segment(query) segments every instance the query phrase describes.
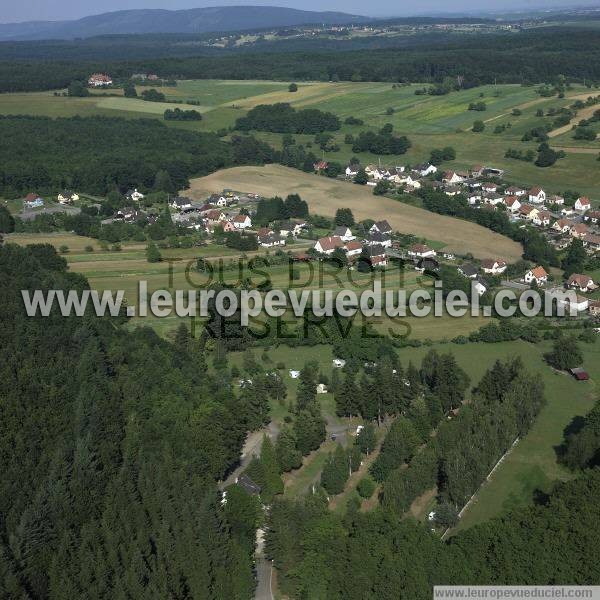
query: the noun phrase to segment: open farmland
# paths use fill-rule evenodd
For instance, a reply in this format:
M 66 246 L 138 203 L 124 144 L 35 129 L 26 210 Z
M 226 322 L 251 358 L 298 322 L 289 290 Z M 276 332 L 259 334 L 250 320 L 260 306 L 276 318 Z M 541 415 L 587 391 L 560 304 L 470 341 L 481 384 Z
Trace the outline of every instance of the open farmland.
M 488 257 L 492 248 L 497 256 L 512 262 L 520 258 L 522 251 L 520 245 L 504 237 L 472 223 L 439 215 L 387 198 L 374 196 L 369 188 L 305 173 L 278 165 L 268 165 L 264 167 L 238 167 L 219 171 L 206 177 L 193 180 L 190 189 L 183 192 L 197 199 L 203 199 L 207 194 L 227 188 L 268 196 L 283 195 L 298 193 L 306 200 L 312 213 L 333 216 L 337 208 L 349 207 L 357 220 L 370 219 L 387 219 L 394 229 L 403 233 L 412 234 L 429 239 L 436 239 L 445 242 L 445 248 L 451 251 L 465 254 L 469 252 L 478 257 Z

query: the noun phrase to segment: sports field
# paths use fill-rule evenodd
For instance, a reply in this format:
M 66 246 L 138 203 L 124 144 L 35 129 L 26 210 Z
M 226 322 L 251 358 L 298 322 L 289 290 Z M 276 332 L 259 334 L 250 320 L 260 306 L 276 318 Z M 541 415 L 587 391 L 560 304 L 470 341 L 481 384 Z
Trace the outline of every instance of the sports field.
M 519 244 L 472 223 L 435 214 L 388 198 L 374 196 L 370 188 L 306 173 L 278 165 L 269 165 L 262 167 L 239 167 L 221 170 L 206 177 L 193 180 L 190 189 L 183 192 L 199 200 L 212 192 L 220 191 L 226 188 L 270 196 L 298 193 L 309 205 L 311 213 L 333 216 L 337 208 L 347 207 L 351 209 L 356 220 L 371 219 L 387 219 L 394 230 L 430 239 L 438 240 L 445 244 L 444 248 L 454 252 L 465 254 L 469 252 L 478 257 L 485 258 L 492 252 L 499 257 L 513 262 L 520 258 L 522 251 Z

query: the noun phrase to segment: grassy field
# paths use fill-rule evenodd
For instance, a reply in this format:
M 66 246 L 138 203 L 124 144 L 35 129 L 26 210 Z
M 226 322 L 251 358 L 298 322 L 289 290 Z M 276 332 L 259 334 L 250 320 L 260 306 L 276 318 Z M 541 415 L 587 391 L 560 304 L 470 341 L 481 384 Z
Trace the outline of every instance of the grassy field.
M 570 156 L 549 168 L 541 169 L 532 164 L 503 158 L 507 148 L 535 149 L 536 144 L 520 142 L 523 132 L 553 119 L 536 117 L 536 110 L 569 106 L 575 98 L 586 98 L 595 92 L 575 86 L 564 99 L 539 97 L 534 88 L 515 85 L 484 86 L 440 96 L 416 95 L 414 91 L 424 86 L 415 84 L 393 87 L 388 83 L 358 82 L 303 82 L 296 93 L 289 93 L 286 83 L 267 81 L 194 80 L 178 82 L 178 86 L 159 88 L 170 100 L 199 102 L 199 106 L 182 104 L 179 108 L 192 108 L 203 113 L 203 121 L 182 122 L 170 121 L 169 126 L 201 131 L 212 131 L 232 127 L 237 119 L 258 104 L 288 102 L 298 108 L 309 107 L 332 111 L 343 119 L 351 115 L 366 121 L 362 126 L 345 125 L 334 135 L 340 151 L 327 153 L 326 159 L 346 162 L 354 155 L 350 145 L 344 143 L 344 136 L 368 129 L 377 129 L 390 122 L 396 133 L 409 135 L 413 145 L 406 155 L 380 157 L 367 153 L 356 155 L 365 164 L 381 160 L 386 164 L 412 164 L 426 160 L 431 150 L 450 145 L 457 149 L 457 159 L 447 164 L 447 168 L 462 169 L 481 163 L 505 169 L 510 180 L 525 187 L 540 184 L 555 194 L 573 188 L 595 199 L 598 193 L 598 166 L 596 149 L 600 150 L 600 142 L 580 142 L 573 140 L 571 132 L 557 133 L 552 143 L 568 151 Z M 99 93 L 86 98 L 69 98 L 43 93 L 0 94 L 0 114 L 37 114 L 51 116 L 94 115 L 161 118 L 165 108 L 174 108 L 174 104 L 149 102 Z M 259 137 L 279 148 L 282 138 L 281 134 L 257 133 Z M 469 130 L 475 119 L 486 121 L 486 130 L 478 135 Z M 486 102 L 485 112 L 467 111 L 469 102 Z M 497 135 L 493 133 L 495 126 L 508 124 L 512 127 Z M 299 135 L 297 141 L 312 146 L 313 137 Z M 523 112 L 518 116 L 512 115 L 513 107 Z
M 548 401 L 528 435 L 520 441 L 487 483 L 478 492 L 474 501 L 463 515 L 457 530 L 473 526 L 518 506 L 531 502 L 533 492 L 537 489 L 548 491 L 555 481 L 570 479 L 573 475 L 556 461 L 555 447 L 562 442 L 564 429 L 575 416 L 584 415 L 592 408 L 597 389 L 594 382 L 577 382 L 569 376 L 552 370 L 543 362 L 543 354 L 549 347 L 548 343 L 534 345 L 519 341 L 494 344 L 442 345 L 437 348 L 442 351 L 452 351 L 461 367 L 470 375 L 472 386 L 477 383 L 485 371 L 495 360 L 520 356 L 528 370 L 540 377 L 545 385 L 545 394 Z M 585 366 L 596 381 L 600 380 L 600 340 L 593 345 L 582 345 L 585 352 Z M 400 359 L 418 361 L 428 349 L 420 348 L 400 352 Z
M 284 196 L 290 193 L 298 193 L 309 203 L 310 212 L 333 216 L 337 208 L 344 207 L 352 209 L 355 219 L 387 219 L 394 229 L 404 233 L 411 233 L 421 237 L 443 241 L 448 250 L 463 254 L 470 252 L 481 258 L 488 257 L 491 250 L 497 256 L 514 262 L 523 253 L 519 245 L 505 237 L 472 223 L 439 215 L 387 198 L 374 196 L 369 188 L 305 173 L 278 165 L 268 165 L 264 167 L 240 167 L 222 170 L 203 178 L 193 180 L 190 189 L 183 193 L 199 199 L 210 193 L 227 188 L 271 196 L 277 195 Z

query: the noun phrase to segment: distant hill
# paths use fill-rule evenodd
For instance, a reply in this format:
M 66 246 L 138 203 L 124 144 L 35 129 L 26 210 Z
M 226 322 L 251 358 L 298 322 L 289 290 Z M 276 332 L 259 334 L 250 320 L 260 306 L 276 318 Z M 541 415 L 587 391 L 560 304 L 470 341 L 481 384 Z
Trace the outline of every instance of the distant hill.
M 215 31 L 232 31 L 317 24 L 331 25 L 367 21 L 367 18 L 339 12 L 322 12 L 306 11 L 280 7 L 258 6 L 229 6 L 225 7 L 211 7 L 183 10 L 143 9 L 111 12 L 70 21 L 40 22 L 29 22 L 6 24 L 0 24 L 0 41 L 15 40 L 65 39 L 80 38 L 111 34 L 182 33 L 205 33 Z

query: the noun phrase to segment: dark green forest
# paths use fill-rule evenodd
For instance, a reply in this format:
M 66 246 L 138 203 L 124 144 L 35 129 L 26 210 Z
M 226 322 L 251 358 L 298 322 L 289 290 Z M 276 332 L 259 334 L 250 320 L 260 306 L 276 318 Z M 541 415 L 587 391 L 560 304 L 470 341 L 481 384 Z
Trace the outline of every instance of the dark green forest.
M 582 28 L 555 27 L 506 34 L 439 36 L 420 36 L 397 39 L 392 37 L 381 49 L 380 37 L 365 47 L 346 42 L 342 48 L 317 41 L 308 47 L 297 48 L 285 41 L 246 50 L 198 50 L 194 56 L 181 56 L 169 48 L 181 48 L 181 43 L 165 44 L 162 36 L 133 36 L 131 41 L 113 37 L 70 42 L 48 42 L 29 44 L 25 42 L 8 42 L 0 45 L 0 91 L 33 91 L 67 87 L 74 80 L 86 80 L 92 71 L 109 72 L 113 78 L 129 79 L 135 72 L 153 72 L 164 78 L 197 79 L 262 79 L 291 81 L 314 80 L 336 80 L 408 82 L 441 82 L 447 77 L 462 77 L 466 86 L 497 82 L 528 84 L 553 81 L 560 75 L 581 81 L 600 81 L 600 31 Z M 146 45 L 142 58 L 134 59 L 136 48 Z
M 85 189 L 88 193 L 102 195 L 116 188 L 122 192 L 134 187 L 153 189 L 158 171 L 167 171 L 174 190 L 186 188 L 189 176 L 202 176 L 221 168 L 238 164 L 262 164 L 273 161 L 274 153 L 269 146 L 248 136 L 234 136 L 230 142 L 224 142 L 213 133 L 198 133 L 168 127 L 156 119 L 128 119 L 97 117 L 78 117 L 54 119 L 42 117 L 22 116 L 0 117 L 0 194 L 10 197 L 20 197 L 31 191 L 42 193 L 46 190 L 65 189 Z

